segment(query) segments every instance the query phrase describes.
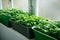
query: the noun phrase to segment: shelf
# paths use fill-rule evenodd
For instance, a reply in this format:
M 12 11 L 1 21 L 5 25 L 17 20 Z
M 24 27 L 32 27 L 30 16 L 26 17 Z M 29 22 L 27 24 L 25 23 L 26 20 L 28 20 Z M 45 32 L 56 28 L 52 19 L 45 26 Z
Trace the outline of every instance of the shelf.
M 0 23 L 0 39 L 3 40 L 35 40 L 33 39 L 29 39 L 24 36 L 11 28 L 9 28 Z

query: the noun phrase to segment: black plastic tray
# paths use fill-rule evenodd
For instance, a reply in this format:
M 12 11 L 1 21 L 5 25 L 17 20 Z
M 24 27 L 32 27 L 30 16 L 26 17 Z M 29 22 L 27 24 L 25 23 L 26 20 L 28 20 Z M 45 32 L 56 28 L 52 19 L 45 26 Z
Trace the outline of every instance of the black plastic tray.
M 10 20 L 12 26 L 14 30 L 15 30 L 27 37 L 27 38 L 32 39 L 34 38 L 34 34 L 32 29 L 30 28 L 32 27 L 27 27 L 23 25 L 13 22 L 15 21 Z

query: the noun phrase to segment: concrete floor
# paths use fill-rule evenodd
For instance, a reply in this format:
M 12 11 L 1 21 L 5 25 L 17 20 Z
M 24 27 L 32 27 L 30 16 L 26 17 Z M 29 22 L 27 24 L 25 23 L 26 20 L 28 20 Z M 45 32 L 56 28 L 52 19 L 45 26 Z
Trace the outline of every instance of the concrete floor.
M 32 39 L 27 39 L 26 37 L 12 29 L 13 28 L 9 28 L 0 23 L 0 40 L 34 40 Z

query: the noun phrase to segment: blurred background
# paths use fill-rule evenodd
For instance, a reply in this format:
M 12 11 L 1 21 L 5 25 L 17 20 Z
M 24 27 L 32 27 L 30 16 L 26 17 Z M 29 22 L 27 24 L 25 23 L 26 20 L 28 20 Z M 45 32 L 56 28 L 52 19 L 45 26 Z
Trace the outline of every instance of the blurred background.
M 55 20 L 60 20 L 60 0 L 0 0 L 0 9 L 11 8 L 21 9 L 25 11 L 33 13 L 38 16 L 44 16 L 50 19 Z

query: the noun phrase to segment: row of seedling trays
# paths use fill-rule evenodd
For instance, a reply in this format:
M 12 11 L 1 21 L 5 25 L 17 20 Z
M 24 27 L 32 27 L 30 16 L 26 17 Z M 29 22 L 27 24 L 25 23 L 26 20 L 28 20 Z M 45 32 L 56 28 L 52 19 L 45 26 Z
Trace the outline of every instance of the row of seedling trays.
M 0 22 L 10 28 L 10 27 L 17 31 L 26 37 L 30 39 L 36 38 L 34 39 L 37 40 L 60 40 L 60 21 L 56 21 L 50 20 L 44 17 L 40 16 L 36 16 L 32 14 L 30 14 L 27 12 L 21 11 L 23 10 L 11 9 L 4 9 L 0 10 Z
M 43 33 L 39 31 L 39 28 L 32 27 L 28 27 L 17 23 L 14 23 L 11 19 L 10 21 L 12 25 L 12 28 L 25 36 L 30 39 L 36 38 L 34 39 L 37 40 L 59 40 L 55 38 Z

